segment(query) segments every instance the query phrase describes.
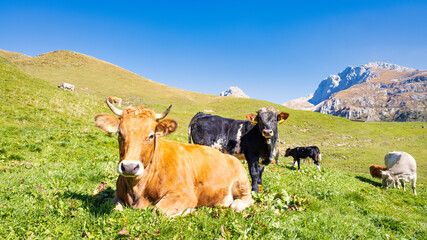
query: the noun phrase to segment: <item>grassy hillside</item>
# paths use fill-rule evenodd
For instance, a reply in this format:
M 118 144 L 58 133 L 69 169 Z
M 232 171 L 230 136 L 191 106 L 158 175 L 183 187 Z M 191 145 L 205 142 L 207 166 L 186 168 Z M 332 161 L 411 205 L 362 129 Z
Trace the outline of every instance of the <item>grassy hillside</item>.
M 63 82 L 71 83 L 76 86 L 76 90 L 82 93 L 87 93 L 102 96 L 106 93 L 123 97 L 133 101 L 138 100 L 146 104 L 162 104 L 179 100 L 186 104 L 191 104 L 200 101 L 213 101 L 220 97 L 209 96 L 202 94 L 186 91 L 171 87 L 158 83 L 137 75 L 119 67 L 86 55 L 64 50 L 44 54 L 33 58 L 19 59 L 13 61 L 23 70 L 32 75 L 46 80 L 54 86 L 56 86 Z M 133 99 L 137 96 L 144 98 L 139 99 Z
M 279 105 L 251 99 L 222 98 L 175 89 L 139 77 L 115 66 L 84 55 L 59 51 L 67 57 L 42 60 L 42 56 L 23 60 L 8 60 L 0 57 L 0 95 L 5 96 L 0 113 L 0 207 L 0 236 L 7 238 L 118 238 L 241 238 L 274 238 L 339 239 L 358 238 L 381 239 L 412 238 L 425 239 L 427 226 L 426 169 L 426 130 L 421 123 L 361 123 L 317 113 L 291 110 Z M 138 210 L 127 209 L 117 213 L 109 203 L 115 188 L 118 149 L 116 137 L 106 135 L 94 128 L 93 115 L 109 111 L 103 102 L 103 97 L 115 95 L 125 98 L 128 104 L 138 104 L 147 106 L 159 112 L 164 110 L 170 103 L 174 104 L 169 117 L 177 120 L 180 125 L 178 132 L 171 135 L 169 139 L 183 142 L 187 140 L 186 130 L 189 120 L 198 111 L 209 110 L 216 114 L 241 119 L 247 114 L 265 106 L 273 106 L 282 111 L 288 111 L 291 115 L 288 121 L 279 127 L 280 139 L 286 143 L 279 148 L 317 144 L 322 152 L 322 172 L 314 172 L 314 165 L 304 165 L 300 172 L 288 167 L 292 159 L 280 157 L 280 166 L 268 166 L 264 174 L 264 192 L 256 197 L 257 203 L 241 214 L 220 208 L 199 209 L 194 215 L 170 220 L 155 213 L 154 209 Z M 368 176 L 368 167 L 372 164 L 383 165 L 383 156 L 390 150 L 408 151 L 416 158 L 418 167 L 418 196 L 413 196 L 411 192 L 394 189 L 386 191 L 380 188 L 380 181 Z M 77 85 L 75 94 L 55 88 L 59 82 L 69 82 Z M 112 189 L 93 196 L 100 182 L 106 182 Z M 126 78 L 126 85 L 116 82 Z M 82 82 L 74 82 L 70 80 L 79 78 Z M 62 67 L 52 66 L 54 62 Z M 151 88 L 146 90 L 140 84 Z M 65 63 L 70 64 L 68 71 Z
M 420 182 L 427 180 L 426 156 L 427 156 L 426 139 L 427 129 L 423 127 L 425 123 L 361 123 L 348 121 L 344 119 L 307 111 L 295 111 L 282 106 L 262 101 L 250 99 L 233 99 L 181 90 L 163 85 L 139 76 L 116 66 L 89 56 L 65 50 L 61 50 L 31 58 L 27 57 L 14 58 L 13 62 L 23 70 L 32 75 L 48 81 L 53 87 L 63 82 L 68 82 L 75 85 L 79 94 L 88 94 L 95 97 L 104 98 L 111 95 L 122 97 L 127 104 L 148 106 L 162 112 L 170 103 L 174 105 L 171 117 L 175 118 L 181 126 L 173 139 L 186 142 L 187 126 L 192 116 L 199 111 L 208 111 L 224 116 L 239 119 L 244 119 L 246 115 L 266 106 L 273 106 L 282 111 L 291 112 L 288 122 L 280 127 L 280 138 L 287 144 L 279 147 L 283 148 L 307 145 L 319 145 L 327 160 L 322 164 L 327 167 L 335 167 L 347 169 L 361 173 L 366 173 L 369 166 L 373 164 L 383 165 L 383 155 L 392 150 L 407 151 L 419 160 L 419 171 L 424 171 L 420 176 Z M 17 55 L 10 52 L 8 55 Z

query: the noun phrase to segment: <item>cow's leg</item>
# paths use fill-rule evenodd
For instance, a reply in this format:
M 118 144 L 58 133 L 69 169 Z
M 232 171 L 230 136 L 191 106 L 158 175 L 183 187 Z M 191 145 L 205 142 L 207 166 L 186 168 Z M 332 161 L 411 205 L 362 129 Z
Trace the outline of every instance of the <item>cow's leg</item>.
M 416 195 L 417 195 L 416 192 L 416 185 L 415 187 L 416 183 L 417 177 L 416 174 L 412 180 L 412 182 L 411 186 L 413 190 L 413 194 Z
M 264 167 L 263 166 L 259 166 L 259 174 L 258 185 L 262 185 L 262 175 L 264 171 Z
M 140 197 L 134 205 L 133 208 L 136 209 L 140 209 L 145 208 L 152 205 L 151 204 L 146 198 L 141 197 L 141 199 Z
M 168 194 L 159 201 L 155 206 L 163 212 L 166 216 L 170 217 L 174 217 L 183 213 L 187 214 L 191 212 L 191 209 L 195 208 L 197 205 L 197 201 L 196 197 L 188 193 L 180 192 L 178 193 L 174 193 Z M 188 210 L 190 211 L 185 211 Z
M 400 179 L 400 182 L 404 191 L 406 191 L 405 187 L 405 183 L 403 179 Z
M 294 158 L 293 162 L 292 163 L 292 167 L 295 168 L 296 159 Z
M 258 180 L 260 178 L 259 173 L 259 168 L 258 161 L 250 160 L 247 157 L 248 162 L 248 165 L 251 178 L 252 182 L 252 191 L 259 193 Z
M 400 189 L 400 187 L 399 180 L 395 180 L 394 183 L 395 188 Z
M 233 211 L 240 212 L 254 203 L 254 201 L 251 196 L 251 188 L 248 177 L 246 172 L 243 168 L 237 180 L 233 183 L 232 190 L 233 199 L 234 198 L 239 197 L 236 199 L 234 199 L 230 206 L 230 207 Z
M 116 207 L 115 205 L 114 210 L 121 211 L 123 210 L 123 206 L 125 206 L 126 205 L 124 201 L 120 199 L 116 191 L 114 198 L 111 202 L 111 204 L 116 204 Z
M 300 170 L 300 158 L 297 158 L 296 160 L 298 164 L 298 170 Z

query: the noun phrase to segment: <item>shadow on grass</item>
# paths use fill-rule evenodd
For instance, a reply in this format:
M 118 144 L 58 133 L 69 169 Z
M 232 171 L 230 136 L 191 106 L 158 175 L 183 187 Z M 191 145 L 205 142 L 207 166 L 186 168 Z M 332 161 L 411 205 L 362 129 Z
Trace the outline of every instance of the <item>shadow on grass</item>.
M 62 195 L 63 199 L 72 199 L 77 200 L 81 202 L 83 207 L 85 207 L 95 216 L 100 216 L 106 214 L 110 214 L 113 210 L 116 204 L 111 204 L 114 195 L 114 191 L 109 188 L 102 191 L 95 195 L 86 194 L 78 193 L 70 191 L 67 191 Z M 72 201 L 69 201 L 70 205 L 73 206 L 74 204 L 78 205 Z
M 291 166 L 293 165 L 274 165 L 280 168 L 282 168 L 290 170 L 298 170 L 298 168 L 296 167 Z
M 368 183 L 376 187 L 381 187 L 382 185 L 382 184 L 367 178 L 360 176 L 356 176 L 357 179 L 363 182 Z

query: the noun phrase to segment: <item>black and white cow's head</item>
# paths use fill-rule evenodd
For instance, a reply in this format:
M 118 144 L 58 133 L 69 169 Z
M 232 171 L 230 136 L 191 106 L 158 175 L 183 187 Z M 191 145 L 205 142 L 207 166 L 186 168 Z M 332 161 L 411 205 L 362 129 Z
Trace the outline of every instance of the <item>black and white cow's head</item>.
M 382 182 L 383 188 L 387 189 L 389 187 L 392 185 L 400 184 L 398 183 L 398 179 L 390 172 L 392 171 L 387 170 L 385 171 L 381 171 L 382 178 Z
M 278 132 L 277 125 L 282 123 L 289 117 L 289 113 L 283 112 L 280 113 L 275 109 L 271 107 L 269 108 L 261 108 L 256 114 L 252 113 L 247 115 L 246 118 L 254 125 L 258 125 L 259 130 L 261 135 L 264 137 L 266 142 L 268 146 L 268 156 L 264 159 L 262 163 L 266 165 L 272 161 L 275 154 L 274 153 L 275 144 L 277 140 L 278 136 Z

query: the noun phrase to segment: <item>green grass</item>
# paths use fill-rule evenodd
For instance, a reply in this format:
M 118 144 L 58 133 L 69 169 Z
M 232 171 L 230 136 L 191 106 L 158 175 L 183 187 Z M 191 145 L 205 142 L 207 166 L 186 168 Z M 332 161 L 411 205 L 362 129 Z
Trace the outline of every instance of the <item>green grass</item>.
M 291 110 L 281 106 L 258 100 L 225 98 L 199 94 L 191 100 L 173 94 L 174 90 L 170 90 L 171 97 L 163 98 L 155 92 L 149 97 L 143 94 L 128 95 L 124 98 L 135 104 L 143 104 L 159 112 L 164 110 L 170 103 L 175 104 L 168 118 L 176 119 L 180 125 L 179 130 L 168 138 L 175 141 L 187 142 L 187 124 L 196 112 L 206 110 L 228 117 L 244 119 L 245 115 L 264 106 L 272 106 L 291 113 L 289 120 L 279 127 L 280 138 L 287 144 L 279 146 L 283 148 L 303 145 L 318 145 L 322 152 L 322 172 L 316 172 L 314 165 L 303 165 L 300 171 L 290 168 L 291 159 L 280 157 L 280 166 L 272 165 L 267 167 L 263 177 L 263 193 L 255 195 L 256 203 L 242 213 L 235 213 L 225 208 L 200 208 L 192 215 L 168 220 L 153 209 L 115 211 L 113 205 L 109 204 L 115 189 L 118 146 L 116 137 L 107 135 L 94 127 L 93 116 L 98 113 L 109 112 L 102 99 L 110 95 L 121 95 L 100 90 L 91 93 L 78 90 L 74 93 L 57 89 L 52 79 L 46 81 L 25 73 L 13 63 L 0 57 L 0 95 L 4 96 L 0 111 L 0 239 L 78 239 L 82 238 L 111 239 L 144 239 L 148 238 L 165 239 L 244 239 L 357 239 L 427 239 L 426 156 L 426 129 L 422 128 L 424 123 L 360 123 L 317 113 Z M 373 164 L 383 165 L 383 156 L 390 150 L 408 151 L 416 158 L 418 167 L 418 196 L 413 196 L 411 190 L 405 192 L 400 189 L 381 190 L 380 180 L 370 178 L 368 167 Z M 94 192 L 102 181 L 113 188 L 94 196 Z M 103 82 L 108 85 L 110 78 Z

